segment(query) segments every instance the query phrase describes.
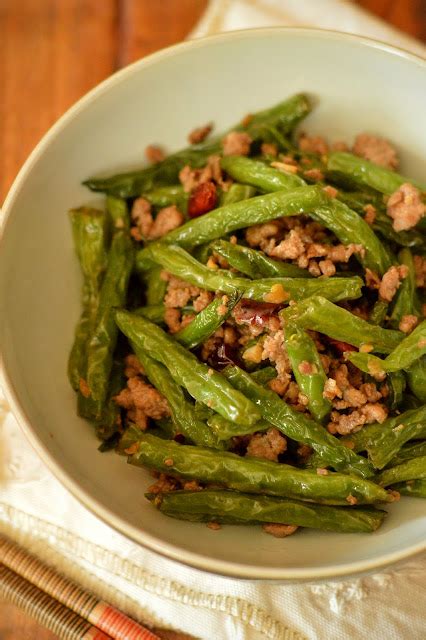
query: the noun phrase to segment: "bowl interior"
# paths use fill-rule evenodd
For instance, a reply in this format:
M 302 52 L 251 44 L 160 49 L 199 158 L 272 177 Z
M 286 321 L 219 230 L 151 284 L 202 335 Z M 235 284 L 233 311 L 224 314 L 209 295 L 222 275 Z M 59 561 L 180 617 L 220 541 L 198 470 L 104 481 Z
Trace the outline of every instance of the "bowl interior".
M 377 44 L 338 34 L 305 30 L 274 29 L 235 33 L 187 44 L 154 55 L 110 79 L 73 108 L 45 138 L 19 176 L 5 205 L 7 218 L 0 257 L 0 332 L 4 365 L 9 383 L 9 396 L 21 422 L 62 481 L 105 520 L 139 542 L 169 556 L 212 571 L 250 578 L 317 578 L 371 569 L 420 549 L 426 538 L 426 516 L 423 503 L 409 498 L 394 506 L 385 526 L 374 535 L 339 535 L 305 531 L 284 541 L 267 536 L 257 528 L 225 527 L 216 533 L 203 526 L 171 520 L 159 514 L 144 500 L 143 493 L 152 480 L 149 474 L 125 464 L 125 460 L 112 453 L 97 453 L 97 442 L 89 425 L 75 416 L 75 399 L 66 377 L 66 364 L 80 305 L 80 277 L 73 251 L 67 210 L 72 206 L 99 200 L 79 184 L 90 175 L 141 165 L 145 145 L 159 142 L 172 151 L 186 144 L 186 134 L 195 126 L 214 120 L 219 131 L 240 120 L 245 114 L 271 105 L 298 91 L 306 91 L 318 98 L 318 105 L 304 126 L 310 132 L 324 133 L 331 139 L 351 139 L 354 133 L 365 130 L 386 136 L 398 143 L 404 172 L 417 178 L 424 177 L 426 166 L 426 67 L 421 62 Z

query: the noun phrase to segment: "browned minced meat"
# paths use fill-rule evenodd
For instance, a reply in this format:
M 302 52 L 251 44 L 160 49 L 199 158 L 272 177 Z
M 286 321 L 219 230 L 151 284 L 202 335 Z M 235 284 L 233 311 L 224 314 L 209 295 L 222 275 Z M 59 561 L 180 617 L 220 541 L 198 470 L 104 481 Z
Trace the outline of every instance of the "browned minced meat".
M 416 287 L 426 287 L 426 258 L 418 255 L 414 255 L 413 259 L 414 261 L 414 265 L 416 277 Z
M 415 226 L 426 213 L 426 206 L 422 201 L 420 191 L 410 183 L 403 183 L 389 198 L 387 202 L 387 213 L 393 220 L 393 228 L 397 231 L 407 230 Z
M 159 147 L 155 145 L 148 145 L 145 149 L 145 155 L 149 162 L 156 163 L 160 162 L 165 159 L 166 156 L 163 150 Z
M 383 301 L 391 302 L 395 294 L 400 285 L 402 279 L 403 279 L 407 276 L 409 271 L 407 265 L 399 265 L 397 266 L 391 266 L 382 278 L 379 288 L 379 296 Z
M 201 294 L 201 289 L 186 282 L 172 275 L 165 271 L 161 271 L 161 278 L 167 281 L 167 289 L 164 301 L 165 307 L 175 307 L 180 308 L 186 306 L 191 299 L 196 298 Z
M 276 145 L 272 143 L 262 143 L 261 146 L 261 153 L 264 155 L 269 155 L 275 157 L 276 157 L 278 153 L 278 149 Z
M 268 239 L 273 237 L 278 234 L 279 230 L 279 224 L 276 222 L 269 222 L 267 223 L 253 226 L 248 228 L 246 232 L 246 239 L 250 247 L 261 246 L 263 249 L 262 244 Z
M 131 378 L 135 376 L 144 374 L 144 370 L 139 360 L 135 354 L 130 354 L 125 357 L 124 361 L 125 365 L 124 373 L 127 378 Z
M 137 240 L 154 240 L 159 238 L 181 225 L 184 221 L 184 217 L 174 204 L 162 209 L 161 208 L 154 220 L 151 211 L 151 205 L 146 199 L 141 197 L 136 199 L 133 204 L 131 215 L 132 219 L 136 226 L 132 231 L 132 235 Z
M 251 436 L 247 449 L 246 455 L 248 456 L 260 458 L 277 462 L 278 460 L 278 456 L 287 449 L 287 443 L 286 439 L 276 428 L 272 427 L 264 433 L 258 433 Z
M 379 165 L 389 168 L 394 169 L 398 166 L 398 158 L 395 148 L 385 139 L 366 133 L 361 133 L 356 138 L 353 147 L 353 153 Z
M 188 136 L 188 140 L 190 144 L 197 144 L 203 142 L 206 138 L 211 132 L 213 128 L 212 122 L 205 125 L 197 128 L 196 128 L 190 132 Z
M 226 135 L 222 141 L 223 151 L 223 156 L 236 155 L 240 155 L 245 156 L 249 154 L 250 150 L 250 145 L 252 141 L 251 137 L 247 133 L 243 132 L 232 131 Z
M 170 206 L 166 207 L 159 210 L 151 228 L 148 234 L 147 239 L 153 240 L 161 237 L 178 227 L 184 222 L 184 217 L 181 211 L 179 211 L 175 204 Z
M 200 290 L 199 295 L 195 299 L 193 303 L 194 310 L 198 313 L 207 307 L 209 303 L 213 300 L 213 293 L 205 290 Z
M 301 151 L 315 153 L 322 155 L 328 154 L 328 145 L 324 138 L 320 136 L 309 136 L 302 132 L 298 140 L 298 146 Z
M 312 168 L 304 171 L 303 174 L 306 178 L 317 181 L 321 181 L 324 180 L 324 175 L 322 171 L 320 169 L 316 168 Z
M 153 217 L 151 211 L 151 205 L 148 200 L 142 197 L 135 199 L 132 207 L 131 214 L 131 219 L 135 224 L 142 237 L 140 238 L 147 238 L 150 230 L 153 224 Z
M 227 191 L 232 183 L 232 180 L 225 180 L 223 177 L 223 173 L 220 164 L 220 156 L 216 155 L 210 155 L 207 160 L 206 166 L 200 169 L 194 169 L 187 165 L 182 168 L 179 174 L 179 179 L 186 193 L 190 193 L 201 184 L 206 182 L 213 181 L 225 191 Z
M 176 333 L 185 327 L 192 322 L 195 317 L 193 314 L 189 314 L 181 315 L 181 310 L 177 308 L 167 307 L 164 314 L 164 320 L 168 328 L 170 333 Z
M 277 332 L 272 333 L 266 337 L 263 343 L 262 360 L 266 360 L 267 359 L 274 364 L 280 379 L 284 380 L 288 379 L 288 375 L 291 371 L 291 366 L 285 346 L 284 341 L 284 334 L 282 330 L 275 331 Z
M 374 222 L 376 218 L 377 213 L 376 209 L 373 205 L 369 204 L 368 204 L 364 206 L 364 208 L 365 214 L 364 219 L 367 224 L 372 225 Z
M 399 330 L 405 333 L 411 333 L 413 330 L 417 325 L 419 321 L 417 317 L 417 316 L 410 314 L 403 316 L 399 324 Z
M 293 534 L 299 527 L 295 525 L 290 525 L 271 523 L 266 524 L 262 524 L 262 528 L 265 532 L 278 538 L 283 538 Z
M 114 399 L 117 405 L 122 407 L 127 410 L 129 419 L 137 424 L 142 429 L 147 428 L 147 418 L 159 419 L 170 415 L 170 410 L 166 399 L 155 389 L 150 385 L 142 381 L 139 377 L 136 376 L 128 379 L 127 385 Z
M 161 473 L 157 481 L 148 488 L 148 493 L 165 493 L 176 490 L 180 487 L 180 481 L 163 473 Z

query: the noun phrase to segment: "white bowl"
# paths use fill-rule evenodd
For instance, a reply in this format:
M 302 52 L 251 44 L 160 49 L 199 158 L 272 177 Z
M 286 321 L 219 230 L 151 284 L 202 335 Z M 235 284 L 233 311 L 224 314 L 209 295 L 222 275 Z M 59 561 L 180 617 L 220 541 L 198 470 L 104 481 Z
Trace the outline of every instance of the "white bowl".
M 172 150 L 185 145 L 187 131 L 212 119 L 220 132 L 248 113 L 272 105 L 295 92 L 306 91 L 318 97 L 319 104 L 304 126 L 311 132 L 326 132 L 331 138 L 348 138 L 365 129 L 394 139 L 401 153 L 405 174 L 424 179 L 426 164 L 426 62 L 383 44 L 344 34 L 314 30 L 277 28 L 236 32 L 180 44 L 145 58 L 111 77 L 76 104 L 46 135 L 22 168 L 4 204 L 5 221 L 0 256 L 0 335 L 8 398 L 23 429 L 45 462 L 68 489 L 103 520 L 137 542 L 171 558 L 211 572 L 253 579 L 314 580 L 372 571 L 426 549 L 426 513 L 424 502 L 406 498 L 392 507 L 385 525 L 375 534 L 344 535 L 304 531 L 283 541 L 264 534 L 260 528 L 228 526 L 214 533 L 203 525 L 176 521 L 159 514 L 142 496 L 152 479 L 146 472 L 130 466 L 115 453 L 99 454 L 92 428 L 75 414 L 75 398 L 66 378 L 66 363 L 80 306 L 80 275 L 73 249 L 67 209 L 94 199 L 79 183 L 89 176 L 140 164 L 147 143 L 162 143 Z

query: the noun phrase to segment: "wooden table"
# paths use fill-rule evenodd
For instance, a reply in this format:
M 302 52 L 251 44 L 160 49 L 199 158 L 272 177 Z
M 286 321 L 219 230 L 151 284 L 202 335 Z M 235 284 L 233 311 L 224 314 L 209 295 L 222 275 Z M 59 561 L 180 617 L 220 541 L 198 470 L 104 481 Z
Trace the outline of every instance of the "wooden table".
M 183 39 L 201 16 L 207 4 L 206 0 L 20 0 L 0 0 L 0 30 L 2 45 L 0 64 L 1 93 L 0 104 L 0 202 L 2 202 L 19 168 L 33 147 L 56 119 L 83 94 L 116 70 L 149 53 Z M 357 0 L 358 4 L 412 35 L 426 41 L 426 4 L 424 0 Z M 0 603 L 0 640 L 51 640 L 55 637 L 34 623 L 14 607 Z

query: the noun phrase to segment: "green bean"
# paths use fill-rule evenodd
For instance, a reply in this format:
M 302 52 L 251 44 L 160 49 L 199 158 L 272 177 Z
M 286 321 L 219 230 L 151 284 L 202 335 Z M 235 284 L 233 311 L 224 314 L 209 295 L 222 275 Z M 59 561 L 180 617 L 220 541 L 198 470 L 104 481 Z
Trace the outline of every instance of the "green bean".
M 358 432 L 349 436 L 342 438 L 342 442 L 351 447 L 356 452 L 367 451 L 369 458 L 374 466 L 378 469 L 383 469 L 396 455 L 404 444 L 410 440 L 424 438 L 426 438 L 426 404 L 418 408 L 409 410 L 401 414 L 388 419 L 381 424 L 377 423 L 370 424 L 365 426 Z
M 243 156 L 226 156 L 221 159 L 221 167 L 234 179 L 240 182 L 251 185 L 262 191 L 266 192 L 286 190 L 291 190 L 306 185 L 305 181 L 299 176 L 293 173 L 284 172 L 268 166 L 263 162 L 247 158 Z
M 308 398 L 308 407 L 314 419 L 321 423 L 331 410 L 331 403 L 323 395 L 325 382 L 327 378 L 315 344 L 313 340 L 305 330 L 298 328 L 295 324 L 287 323 L 285 329 L 285 345 L 295 379 L 301 392 Z
M 204 166 L 211 155 L 222 153 L 222 144 L 221 137 L 191 146 L 171 155 L 161 162 L 145 168 L 104 178 L 90 178 L 82 183 L 94 191 L 101 191 L 124 198 L 134 197 L 162 186 L 173 184 L 177 181 L 180 170 L 186 165 L 196 168 Z M 288 99 L 269 109 L 254 114 L 245 126 L 241 125 L 232 128 L 231 130 L 246 131 L 253 140 L 263 139 L 272 125 L 278 127 L 284 135 L 290 132 L 302 118 L 310 112 L 310 105 L 306 96 L 299 94 Z
M 403 316 L 408 315 L 412 315 L 421 316 L 421 309 L 416 290 L 416 276 L 412 254 L 408 248 L 403 248 L 398 255 L 399 262 L 408 268 L 408 274 L 402 281 L 397 291 L 392 312 L 390 319 L 390 323 L 393 328 L 398 328 Z
M 389 196 L 403 184 L 409 182 L 421 190 L 425 190 L 426 186 L 421 184 L 414 180 L 400 175 L 392 170 L 385 168 L 365 159 L 346 152 L 334 152 L 329 155 L 327 165 L 328 170 L 342 174 L 349 177 L 362 187 L 369 187 Z
M 114 357 L 110 376 L 106 401 L 101 414 L 99 418 L 95 419 L 96 435 L 107 443 L 118 431 L 120 427 L 120 410 L 114 399 L 125 386 L 126 379 L 124 373 L 124 363 L 122 358 L 116 353 Z M 93 422 L 93 415 L 90 415 L 89 417 Z M 112 447 L 108 446 L 107 450 Z
M 386 318 L 388 310 L 389 304 L 383 300 L 378 299 L 375 303 L 369 315 L 369 322 L 374 325 L 382 325 Z
M 308 212 L 309 215 L 332 231 L 342 243 L 349 244 L 354 242 L 361 243 L 365 250 L 364 255 L 356 254 L 363 265 L 383 275 L 392 263 L 385 249 L 370 227 L 362 218 L 343 203 L 333 199 L 329 198 L 327 203 Z M 297 181 L 298 186 L 305 184 L 301 178 L 292 174 L 287 174 L 247 158 L 229 157 L 222 160 L 222 167 L 238 178 L 245 181 L 268 192 L 289 189 L 295 186 L 292 182 Z M 235 165 L 236 169 L 234 175 L 231 171 Z
M 405 337 L 385 359 L 381 359 L 368 353 L 360 352 L 351 352 L 346 357 L 356 366 L 363 371 L 372 375 L 382 377 L 384 373 L 406 370 L 417 360 L 426 354 L 426 319 L 409 334 Z
M 400 484 L 392 485 L 390 488 L 393 490 L 397 491 L 402 495 L 421 498 L 426 498 L 426 479 L 420 479 L 418 480 L 410 480 Z
M 246 298 L 264 302 L 275 302 L 280 303 L 303 299 L 312 295 L 318 294 L 335 301 L 346 299 L 358 298 L 361 294 L 362 280 L 358 277 L 345 278 L 341 277 L 331 278 L 273 278 L 254 280 L 237 277 L 226 270 L 213 270 L 201 264 L 181 247 L 174 245 L 163 245 L 150 246 L 148 250 L 150 259 L 158 263 L 170 273 L 195 286 L 215 292 L 220 291 L 229 294 L 239 291 Z
M 132 347 L 143 367 L 146 375 L 151 384 L 166 398 L 170 408 L 172 421 L 175 426 L 176 433 L 182 433 L 188 440 L 197 445 L 215 448 L 223 448 L 223 446 L 214 435 L 205 423 L 198 419 L 193 404 L 186 400 L 184 393 L 180 386 L 175 382 L 165 366 L 148 356 L 145 351 L 139 348 L 135 343 L 131 341 Z
M 259 385 L 245 372 L 236 366 L 225 368 L 223 373 L 228 378 L 235 388 L 242 392 L 256 404 L 263 418 L 275 426 L 285 435 L 295 440 L 311 447 L 316 451 L 323 466 L 331 466 L 340 471 L 345 471 L 366 477 L 371 476 L 373 472 L 370 464 L 363 458 L 354 454 L 351 450 L 344 446 L 320 424 L 289 406 L 274 392 Z
M 218 439 L 225 442 L 231 440 L 233 437 L 252 434 L 258 432 L 266 431 L 272 427 L 271 423 L 265 420 L 260 420 L 253 425 L 249 426 L 245 426 L 237 425 L 219 414 L 213 413 L 207 419 L 207 424 Z
M 301 328 L 317 331 L 337 340 L 343 341 L 355 346 L 360 347 L 365 344 L 371 345 L 374 351 L 382 353 L 389 353 L 394 350 L 405 336 L 400 331 L 388 330 L 369 323 L 346 310 L 333 304 L 324 297 L 314 296 L 290 306 L 280 313 L 284 322 L 296 323 Z
M 406 372 L 408 385 L 413 394 L 422 402 L 426 403 L 426 356 L 423 356 L 414 362 Z
M 216 298 L 204 309 L 198 313 L 191 323 L 176 333 L 173 337 L 179 342 L 188 349 L 194 349 L 210 337 L 226 320 L 241 297 L 238 293 L 233 293 L 228 299 L 224 301 L 224 296 Z
M 236 244 L 223 240 L 216 240 L 210 246 L 212 250 L 227 260 L 230 265 L 235 268 L 243 274 L 254 279 L 266 277 L 305 277 L 310 278 L 311 274 L 305 269 L 300 268 L 295 265 L 272 259 L 267 256 L 262 251 L 258 251 L 242 245 Z
M 395 483 L 409 480 L 426 479 L 426 455 L 418 458 L 413 458 L 393 467 L 386 469 L 380 474 L 377 477 L 377 482 L 382 486 L 388 486 Z
M 107 211 L 110 217 L 112 224 L 114 230 L 119 230 L 124 229 L 128 230 L 130 227 L 130 219 L 127 204 L 125 200 L 111 196 L 107 196 L 106 201 L 106 205 Z
M 262 386 L 265 386 L 268 382 L 277 377 L 277 372 L 275 368 L 271 366 L 267 366 L 262 368 L 251 373 L 251 378 L 257 383 Z
M 133 311 L 134 314 L 142 316 L 156 324 L 162 324 L 164 321 L 164 319 L 166 308 L 163 304 L 157 304 L 153 305 L 150 305 L 139 307 Z
M 110 251 L 108 257 L 108 264 L 104 280 L 101 288 L 95 326 L 88 348 L 87 382 L 91 397 L 96 404 L 96 411 L 99 416 L 105 401 L 108 389 L 108 382 L 113 360 L 113 354 L 117 339 L 117 329 L 114 318 L 114 307 L 121 306 L 125 303 L 128 283 L 133 264 L 134 255 L 132 241 L 126 232 L 119 231 L 114 234 Z
M 87 355 L 87 347 L 94 327 L 99 299 L 99 292 L 107 263 L 106 242 L 107 231 L 105 214 L 99 210 L 83 207 L 70 211 L 73 237 L 75 248 L 79 261 L 83 277 L 82 296 L 83 309 L 75 331 L 74 342 L 68 359 L 68 376 L 73 389 L 79 391 L 80 380 L 86 379 Z
M 183 189 L 182 185 L 172 185 L 170 186 L 163 186 L 143 194 L 143 197 L 147 199 L 153 206 L 160 208 L 169 207 L 167 206 L 175 205 L 184 213 L 186 214 L 189 195 Z
M 426 456 L 426 441 L 420 441 L 409 444 L 402 447 L 400 451 L 393 457 L 388 466 L 393 467 L 402 463 L 408 460 L 422 456 Z
M 233 453 L 186 445 L 180 445 L 173 441 L 165 441 L 146 433 L 141 433 L 139 440 L 133 447 L 135 452 L 127 458 L 130 464 L 146 467 L 168 474 L 209 483 L 218 483 L 235 490 L 250 493 L 262 493 L 326 504 L 339 504 L 348 505 L 348 499 L 354 498 L 361 504 L 393 501 L 393 497 L 375 483 L 362 479 L 339 473 L 330 473 L 326 475 L 319 475 L 313 471 L 300 469 L 287 465 L 254 458 L 243 458 Z
M 251 186 L 237 183 L 233 183 L 229 188 L 228 191 L 223 191 L 220 198 L 220 202 L 219 206 L 221 207 L 243 201 L 253 197 L 256 192 L 255 188 Z
M 145 291 L 146 305 L 150 306 L 162 304 L 167 288 L 167 281 L 161 278 L 162 268 L 154 264 L 151 268 L 143 273 L 143 281 L 145 285 Z
M 201 491 L 176 491 L 160 494 L 144 494 L 165 515 L 180 519 L 198 522 L 208 522 L 213 521 L 218 523 L 243 524 L 279 523 L 328 531 L 347 532 L 372 532 L 378 528 L 386 515 L 385 511 L 367 507 L 351 509 L 321 505 L 317 505 L 290 500 L 284 500 L 270 496 L 257 496 L 229 491 L 205 490 Z
M 236 230 L 263 223 L 281 217 L 308 213 L 322 204 L 327 204 L 329 198 L 320 187 L 314 186 L 297 189 L 292 192 L 278 192 L 254 197 L 247 200 L 224 206 L 214 210 L 202 216 L 190 220 L 181 226 L 165 235 L 161 240 L 161 244 L 177 244 L 188 250 L 228 234 Z M 150 263 L 149 256 L 149 249 L 159 245 L 160 241 L 156 241 L 146 248 L 139 251 L 137 255 L 137 269 L 143 272 Z
M 389 394 L 386 400 L 387 404 L 391 410 L 397 409 L 402 402 L 404 397 L 404 393 L 406 386 L 406 381 L 404 373 L 401 371 L 396 371 L 398 372 L 389 373 L 387 377 L 387 385 L 389 389 Z
M 158 327 L 147 320 L 120 309 L 116 314 L 116 322 L 121 331 L 140 349 L 156 360 L 162 363 L 169 371 L 176 383 L 185 388 L 194 399 L 204 403 L 225 417 L 245 425 L 253 424 L 261 417 L 254 404 L 234 389 L 223 376 L 198 360 L 195 356 Z

